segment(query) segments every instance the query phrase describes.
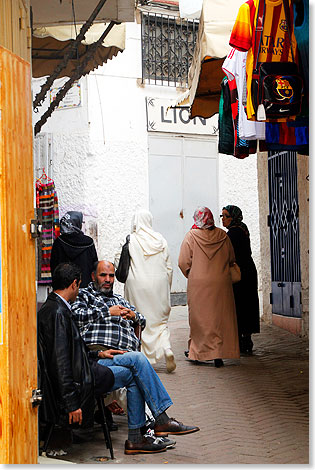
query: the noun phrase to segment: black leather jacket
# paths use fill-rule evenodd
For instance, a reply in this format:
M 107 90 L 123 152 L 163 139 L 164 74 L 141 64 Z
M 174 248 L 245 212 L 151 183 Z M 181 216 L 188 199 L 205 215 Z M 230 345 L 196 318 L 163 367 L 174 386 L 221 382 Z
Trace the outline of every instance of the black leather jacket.
M 39 408 L 40 421 L 46 422 L 64 424 L 68 421 L 68 413 L 77 409 L 82 408 L 83 420 L 82 426 L 91 426 L 93 422 L 94 398 L 94 376 L 89 360 L 90 355 L 90 362 L 93 356 L 97 356 L 97 352 L 88 352 L 77 327 L 71 317 L 71 312 L 61 298 L 56 293 L 51 293 L 39 311 L 37 319 L 38 323 L 38 357 L 40 374 L 39 382 L 43 395 L 43 400 Z M 115 381 L 112 372 L 106 368 L 108 373 L 109 381 L 107 389 L 109 390 Z

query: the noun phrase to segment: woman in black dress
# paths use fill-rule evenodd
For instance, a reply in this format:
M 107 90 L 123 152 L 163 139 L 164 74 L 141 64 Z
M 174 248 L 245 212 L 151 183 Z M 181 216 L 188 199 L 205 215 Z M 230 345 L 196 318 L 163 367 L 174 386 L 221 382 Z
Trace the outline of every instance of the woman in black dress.
M 232 243 L 234 250 L 237 264 L 239 265 L 241 272 L 241 281 L 233 285 L 236 308 L 238 327 L 240 350 L 243 353 L 252 353 L 253 345 L 251 334 L 260 332 L 259 315 L 258 283 L 257 278 L 257 271 L 251 255 L 250 238 L 249 232 L 247 226 L 242 222 L 243 218 L 241 209 L 233 205 L 228 205 L 223 208 L 221 216 L 224 227 L 228 229 L 227 233 Z

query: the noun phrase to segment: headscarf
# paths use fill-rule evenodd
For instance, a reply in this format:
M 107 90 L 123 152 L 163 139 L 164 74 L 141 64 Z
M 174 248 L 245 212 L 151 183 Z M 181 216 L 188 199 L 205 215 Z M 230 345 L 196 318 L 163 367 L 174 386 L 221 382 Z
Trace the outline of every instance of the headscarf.
M 145 256 L 155 255 L 156 254 L 163 251 L 167 244 L 164 238 L 160 233 L 156 232 L 152 229 L 152 225 L 153 217 L 150 211 L 144 210 L 139 210 L 133 215 L 131 227 L 131 231 L 133 235 L 137 240 L 141 247 L 143 251 Z
M 223 207 L 229 214 L 231 216 L 232 220 L 228 227 L 227 228 L 229 229 L 233 227 L 239 227 L 243 229 L 247 235 L 248 237 L 249 235 L 249 231 L 247 225 L 242 222 L 243 218 L 242 212 L 240 208 L 238 206 L 232 205 L 228 205 L 224 207 Z
M 83 220 L 83 216 L 82 212 L 73 211 L 69 211 L 61 218 L 60 223 L 60 230 L 61 234 L 66 233 L 81 233 L 82 224 Z
M 195 223 L 191 228 L 207 229 L 211 229 L 215 227 L 213 215 L 210 209 L 206 207 L 202 206 L 200 206 L 195 210 L 193 218 L 194 218 Z

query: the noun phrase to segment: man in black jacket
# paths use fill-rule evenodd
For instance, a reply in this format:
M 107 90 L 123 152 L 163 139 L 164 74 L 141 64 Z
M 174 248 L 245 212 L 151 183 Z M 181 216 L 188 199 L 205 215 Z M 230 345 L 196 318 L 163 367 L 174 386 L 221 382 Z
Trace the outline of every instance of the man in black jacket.
M 43 422 L 56 423 L 65 423 L 65 416 L 70 424 L 77 423 L 89 428 L 93 423 L 94 397 L 107 392 L 114 386 L 114 374 L 110 369 L 97 363 L 97 353 L 93 351 L 88 351 L 71 316 L 71 308 L 69 302 L 73 302 L 77 296 L 81 280 L 81 269 L 72 263 L 62 263 L 55 270 L 52 280 L 54 292 L 50 294 L 38 313 L 38 354 L 40 369 L 40 387 L 43 392 L 43 401 L 39 409 L 40 418 Z
M 172 401 L 155 371 L 142 353 L 110 349 L 101 351 L 87 351 L 78 329 L 71 317 L 70 302 L 73 302 L 78 294 L 80 283 L 80 269 L 72 263 L 62 263 L 53 271 L 52 282 L 54 292 L 50 294 L 38 313 L 38 347 L 43 397 L 40 415 L 45 422 L 57 422 L 60 415 L 67 413 L 69 417 L 69 423 L 87 424 L 93 416 L 93 381 L 95 385 L 94 394 L 102 393 L 123 387 L 127 387 L 128 417 L 128 439 L 125 443 L 125 454 L 162 452 L 166 450 L 168 444 L 155 436 L 142 436 L 141 429 L 145 424 L 145 401 L 149 407 L 155 419 L 154 432 L 156 436 L 166 436 L 170 434 L 187 434 L 200 430 L 195 426 L 187 426 L 168 416 L 165 411 L 172 405 Z M 98 362 L 92 360 L 98 358 Z

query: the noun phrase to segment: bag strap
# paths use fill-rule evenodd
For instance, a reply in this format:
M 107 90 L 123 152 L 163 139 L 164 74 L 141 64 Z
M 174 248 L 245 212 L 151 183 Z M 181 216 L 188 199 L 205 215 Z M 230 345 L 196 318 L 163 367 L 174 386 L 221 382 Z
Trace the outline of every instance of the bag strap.
M 289 36 L 291 50 L 292 58 L 292 62 L 295 63 L 294 56 L 293 48 L 292 43 L 292 36 L 290 20 L 290 9 L 288 0 L 283 0 L 284 9 Z
M 261 45 L 263 29 L 264 24 L 265 10 L 266 6 L 265 5 L 265 0 L 259 0 L 257 16 L 256 21 L 255 35 L 254 48 L 254 70 L 257 70 L 258 60 L 259 53 Z

